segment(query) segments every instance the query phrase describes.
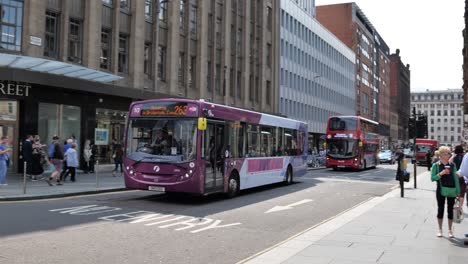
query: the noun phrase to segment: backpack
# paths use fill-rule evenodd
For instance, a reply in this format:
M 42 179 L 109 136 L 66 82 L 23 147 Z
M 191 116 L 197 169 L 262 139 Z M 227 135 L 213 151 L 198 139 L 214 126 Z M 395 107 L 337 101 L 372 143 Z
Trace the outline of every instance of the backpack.
M 49 157 L 49 158 L 53 158 L 55 146 L 55 143 L 51 143 L 48 147 L 48 151 L 47 153 Z

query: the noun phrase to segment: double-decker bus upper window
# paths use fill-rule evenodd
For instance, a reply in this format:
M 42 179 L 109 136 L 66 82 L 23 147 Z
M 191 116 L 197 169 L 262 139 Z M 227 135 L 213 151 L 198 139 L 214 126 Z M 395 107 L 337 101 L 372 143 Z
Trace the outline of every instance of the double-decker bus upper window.
M 356 130 L 357 128 L 357 119 L 353 117 L 333 117 L 335 118 L 330 118 L 329 123 L 329 130 L 343 131 L 346 130 Z
M 155 159 L 159 158 L 164 161 L 168 161 L 183 162 L 190 161 L 195 159 L 197 127 L 196 119 L 192 118 L 182 118 L 178 119 L 170 118 L 161 118 L 139 119 L 131 119 L 129 123 L 129 134 L 127 138 L 127 157 L 134 160 L 138 160 L 144 158 L 150 158 Z

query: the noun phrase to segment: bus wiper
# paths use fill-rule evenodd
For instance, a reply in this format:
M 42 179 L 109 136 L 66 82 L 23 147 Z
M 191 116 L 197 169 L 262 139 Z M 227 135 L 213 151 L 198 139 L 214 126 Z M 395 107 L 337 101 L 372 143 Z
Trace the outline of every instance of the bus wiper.
M 183 169 L 187 169 L 188 168 L 181 166 L 178 162 L 174 162 L 164 161 L 159 163 L 164 164 L 168 164 L 173 165 L 179 168 Z

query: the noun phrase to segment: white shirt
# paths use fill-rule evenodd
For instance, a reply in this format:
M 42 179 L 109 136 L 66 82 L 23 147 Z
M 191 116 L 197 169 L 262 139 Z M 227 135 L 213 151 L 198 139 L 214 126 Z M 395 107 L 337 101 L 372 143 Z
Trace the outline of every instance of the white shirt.
M 464 177 L 465 182 L 468 183 L 468 154 L 465 154 L 463 158 L 462 162 L 458 171 L 459 174 Z

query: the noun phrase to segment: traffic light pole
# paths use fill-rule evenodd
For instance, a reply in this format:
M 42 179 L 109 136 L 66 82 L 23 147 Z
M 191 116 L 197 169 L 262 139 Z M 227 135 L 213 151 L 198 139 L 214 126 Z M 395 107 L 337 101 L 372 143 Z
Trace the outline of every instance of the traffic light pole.
M 414 187 L 416 190 L 417 186 L 417 176 L 416 178 L 417 173 L 417 169 L 416 152 L 416 137 L 418 128 L 417 125 L 417 119 L 416 110 L 414 106 L 413 109 L 413 114 L 414 120 L 413 118 L 415 132 L 413 136 L 413 158 L 412 156 L 414 171 Z

